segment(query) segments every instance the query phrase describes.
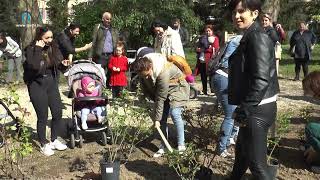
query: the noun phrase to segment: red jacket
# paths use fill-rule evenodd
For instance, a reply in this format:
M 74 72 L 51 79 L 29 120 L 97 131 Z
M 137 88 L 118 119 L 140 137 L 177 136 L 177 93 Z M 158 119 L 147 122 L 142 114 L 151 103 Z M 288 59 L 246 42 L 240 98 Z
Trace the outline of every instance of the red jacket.
M 111 56 L 108 66 L 108 68 L 111 72 L 110 83 L 109 81 L 110 86 L 127 86 L 127 80 L 126 73 L 125 73 L 128 69 L 128 60 L 126 56 L 120 56 L 122 57 L 115 56 Z M 113 67 L 120 68 L 120 71 L 115 71 L 114 72 Z

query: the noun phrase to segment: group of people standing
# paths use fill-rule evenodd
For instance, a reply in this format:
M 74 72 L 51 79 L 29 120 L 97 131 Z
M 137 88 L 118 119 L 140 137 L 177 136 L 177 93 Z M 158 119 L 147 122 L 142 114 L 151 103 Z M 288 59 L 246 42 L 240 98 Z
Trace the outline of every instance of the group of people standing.
M 282 57 L 277 57 L 276 48 L 285 39 L 284 31 L 279 24 L 272 25 L 272 19 L 270 14 L 262 14 L 261 8 L 262 4 L 260 0 L 232 0 L 229 5 L 233 23 L 239 33 L 220 48 L 220 40 L 214 33 L 214 25 L 208 25 L 204 26 L 204 34 L 200 36 L 196 49 L 197 57 L 197 62 L 195 74 L 201 74 L 203 93 L 208 95 L 207 88 L 208 80 L 222 107 L 225 116 L 220 129 L 221 133 L 218 150 L 219 156 L 226 157 L 230 155 L 226 147 L 236 143 L 235 160 L 230 179 L 241 179 L 248 167 L 256 179 L 266 180 L 274 179 L 269 171 L 267 161 L 267 134 L 270 126 L 275 122 L 277 111 L 277 96 L 279 92 L 277 60 Z M 128 60 L 125 55 L 125 38 L 120 35 L 118 30 L 111 25 L 112 16 L 110 12 L 105 12 L 102 16 L 101 23 L 94 26 L 92 41 L 79 49 L 74 46 L 74 40 L 80 32 L 80 26 L 72 24 L 62 32 L 54 40 L 52 31 L 46 27 L 37 28 L 35 38 L 25 50 L 26 62 L 24 66 L 24 80 L 27 85 L 30 98 L 37 115 L 37 132 L 41 146 L 41 152 L 48 156 L 53 155 L 55 149 L 64 150 L 68 147 L 57 139 L 59 127 L 62 116 L 62 103 L 59 91 L 59 71 L 65 71 L 70 64 L 75 53 L 89 50 L 89 58 L 107 71 L 107 83 L 112 87 L 113 97 L 119 97 L 123 88 L 127 85 L 125 73 L 128 69 Z M 185 58 L 183 47 L 188 41 L 188 32 L 180 26 L 180 19 L 174 19 L 172 28 L 159 20 L 154 21 L 150 27 L 155 41 L 153 48 L 139 48 L 133 67 L 140 77 L 142 92 L 155 102 L 153 117 L 155 127 L 160 127 L 168 138 L 167 118 L 170 114 L 177 131 L 178 150 L 181 154 L 185 150 L 184 123 L 182 112 L 188 101 L 190 87 L 184 73 L 178 66 L 167 61 L 168 56 L 177 56 Z M 296 65 L 296 81 L 298 78 L 301 64 L 306 76 L 308 72 L 307 65 L 311 58 L 311 51 L 315 42 L 315 37 L 313 33 L 305 28 L 304 23 L 300 23 L 300 29 L 293 34 L 290 41 L 291 49 L 294 53 L 294 57 Z M 13 40 L 0 34 L 0 52 L 8 52 L 16 64 L 21 63 L 21 50 Z M 218 53 L 222 53 L 218 69 L 212 74 L 208 75 L 207 70 L 208 64 Z M 51 141 L 46 140 L 46 126 L 48 118 L 48 108 L 50 108 L 52 116 L 51 131 Z M 162 156 L 165 152 L 165 147 L 163 142 L 153 157 Z M 262 15 L 262 24 L 258 21 Z M 238 126 L 234 125 L 236 120 Z

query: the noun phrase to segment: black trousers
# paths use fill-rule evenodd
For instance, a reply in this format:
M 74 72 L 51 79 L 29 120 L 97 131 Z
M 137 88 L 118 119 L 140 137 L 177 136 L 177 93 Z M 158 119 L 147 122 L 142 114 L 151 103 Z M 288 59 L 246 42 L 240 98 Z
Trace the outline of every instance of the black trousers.
M 51 132 L 51 141 L 55 140 L 59 134 L 59 129 L 62 117 L 62 103 L 58 87 L 58 83 L 56 78 L 51 75 L 47 75 L 49 76 L 39 78 L 28 85 L 29 96 L 35 110 L 37 117 L 37 132 L 39 140 L 42 146 L 43 145 L 49 142 L 46 138 L 46 128 L 48 117 L 48 107 L 49 107 L 52 115 Z
M 206 63 L 200 63 L 199 66 L 199 70 L 201 78 L 202 85 L 203 89 L 203 93 L 206 94 L 207 94 L 207 85 L 208 79 L 207 81 L 208 77 L 206 71 Z
M 248 168 L 251 170 L 254 179 L 261 180 L 271 180 L 276 178 L 271 176 L 267 162 L 267 136 L 268 130 L 271 125 L 275 120 L 276 116 L 277 108 L 276 102 L 266 104 L 249 108 L 250 116 L 246 119 L 247 123 L 246 127 L 241 127 L 238 136 L 236 147 L 235 157 L 235 161 L 230 179 L 235 180 L 240 180 L 245 173 Z
M 112 91 L 112 96 L 113 98 L 117 98 L 121 96 L 121 92 L 123 91 L 123 86 L 113 86 L 111 87 Z
M 304 72 L 304 77 L 306 77 L 308 73 L 308 67 L 309 61 L 308 61 L 305 59 L 297 59 L 299 58 L 295 59 L 295 71 L 296 77 L 294 78 L 299 79 L 301 66 L 302 66 L 303 74 Z

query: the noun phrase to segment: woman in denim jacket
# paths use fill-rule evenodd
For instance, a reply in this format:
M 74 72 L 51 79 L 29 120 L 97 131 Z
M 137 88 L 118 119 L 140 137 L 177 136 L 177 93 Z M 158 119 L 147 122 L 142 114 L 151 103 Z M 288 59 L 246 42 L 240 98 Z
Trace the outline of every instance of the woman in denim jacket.
M 221 64 L 219 69 L 215 72 L 211 78 L 211 87 L 213 87 L 219 103 L 221 104 L 224 112 L 224 119 L 221 125 L 220 130 L 221 132 L 219 144 L 219 153 L 221 157 L 226 157 L 230 155 L 227 150 L 227 146 L 230 145 L 235 144 L 234 138 L 237 134 L 239 127 L 234 125 L 234 120 L 232 117 L 232 115 L 236 107 L 236 106 L 228 103 L 228 91 L 227 93 L 228 85 L 228 62 L 229 58 L 238 46 L 243 35 L 237 35 L 228 42 L 225 49 L 225 52 L 220 52 L 224 54 L 220 61 Z

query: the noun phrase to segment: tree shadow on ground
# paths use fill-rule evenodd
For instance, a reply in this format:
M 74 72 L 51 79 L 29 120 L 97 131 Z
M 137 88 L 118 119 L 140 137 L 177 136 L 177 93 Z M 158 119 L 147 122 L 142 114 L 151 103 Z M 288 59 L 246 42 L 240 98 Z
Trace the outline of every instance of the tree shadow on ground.
M 277 156 L 279 160 L 280 164 L 288 168 L 297 169 L 307 169 L 307 167 L 304 161 L 303 154 L 304 153 L 300 150 L 299 149 L 299 145 L 302 145 L 300 140 L 298 139 L 294 139 L 282 138 L 280 142 L 281 145 L 277 148 L 277 151 L 278 155 Z
M 290 124 L 302 124 L 306 125 L 307 123 L 314 122 L 318 122 L 320 121 L 320 117 L 310 116 L 312 117 L 308 117 L 308 119 L 307 119 L 300 117 L 296 117 L 290 118 Z
M 295 63 L 293 58 L 288 58 L 290 59 L 281 59 L 279 63 L 281 65 L 279 66 L 284 65 L 294 65 Z M 309 63 L 310 66 L 315 65 L 320 65 L 320 61 L 318 60 L 313 59 L 313 61 L 312 59 Z
M 216 96 L 208 95 L 199 95 L 194 99 L 205 104 L 206 103 L 215 103 L 216 101 Z
M 136 160 L 134 161 L 129 161 L 125 166 L 128 170 L 136 173 L 143 177 L 144 177 L 144 179 L 160 180 L 169 179 L 179 179 L 179 178 L 172 168 L 168 167 L 168 165 L 162 165 L 157 163 L 157 162 L 142 160 Z
M 305 96 L 295 96 L 283 95 L 279 95 L 279 97 L 285 98 L 293 100 L 300 101 L 300 100 L 303 101 L 318 105 L 320 105 L 320 101 L 314 98 Z
M 90 180 L 101 180 L 102 178 L 100 173 L 90 172 L 86 173 L 85 172 L 84 176 L 76 176 L 77 179 Z

